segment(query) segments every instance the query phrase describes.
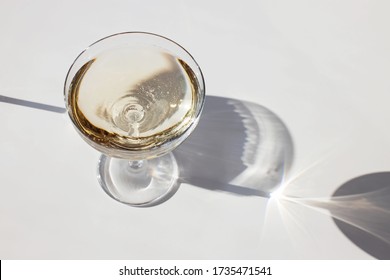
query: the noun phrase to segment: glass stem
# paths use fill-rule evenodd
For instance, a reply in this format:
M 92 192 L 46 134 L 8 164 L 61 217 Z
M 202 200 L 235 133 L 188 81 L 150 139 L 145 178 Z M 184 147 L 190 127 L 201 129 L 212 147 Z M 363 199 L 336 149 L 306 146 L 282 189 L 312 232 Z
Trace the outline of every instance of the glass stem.
M 131 169 L 138 170 L 142 168 L 144 164 L 144 161 L 142 160 L 136 160 L 134 161 L 129 161 L 129 165 Z

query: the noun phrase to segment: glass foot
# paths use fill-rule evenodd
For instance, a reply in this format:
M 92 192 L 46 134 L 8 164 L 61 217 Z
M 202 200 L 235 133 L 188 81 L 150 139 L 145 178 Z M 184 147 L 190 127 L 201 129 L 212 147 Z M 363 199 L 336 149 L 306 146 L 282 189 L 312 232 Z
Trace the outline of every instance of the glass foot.
M 141 161 L 131 161 L 123 159 L 109 157 L 105 155 L 101 155 L 98 166 L 98 179 L 100 184 L 104 190 L 109 196 L 118 201 L 132 206 L 143 207 L 153 206 L 161 203 L 169 199 L 177 190 L 179 185 L 178 178 L 179 175 L 177 163 L 172 153 L 170 153 L 160 157 Z

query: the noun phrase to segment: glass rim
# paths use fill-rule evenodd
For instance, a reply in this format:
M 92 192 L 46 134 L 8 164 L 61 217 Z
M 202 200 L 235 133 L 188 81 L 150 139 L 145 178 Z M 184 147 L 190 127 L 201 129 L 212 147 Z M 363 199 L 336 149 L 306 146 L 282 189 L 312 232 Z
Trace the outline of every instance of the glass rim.
M 146 35 L 148 36 L 157 37 L 161 39 L 163 39 L 172 43 L 177 46 L 185 52 L 192 60 L 195 64 L 199 72 L 201 78 L 202 96 L 202 103 L 200 107 L 202 108 L 204 104 L 205 89 L 205 85 L 204 76 L 202 71 L 199 65 L 195 59 L 189 51 L 181 45 L 175 41 L 165 36 L 150 32 L 144 31 L 123 31 L 125 32 L 120 32 L 109 35 L 97 40 L 91 44 L 78 54 L 76 58 L 74 59 L 67 72 L 64 83 L 64 95 L 65 97 L 67 93 L 66 90 L 66 85 L 71 71 L 78 60 L 81 56 L 87 52 L 90 48 L 99 43 L 110 38 L 118 36 L 134 34 Z M 196 115 L 200 114 L 200 112 Z

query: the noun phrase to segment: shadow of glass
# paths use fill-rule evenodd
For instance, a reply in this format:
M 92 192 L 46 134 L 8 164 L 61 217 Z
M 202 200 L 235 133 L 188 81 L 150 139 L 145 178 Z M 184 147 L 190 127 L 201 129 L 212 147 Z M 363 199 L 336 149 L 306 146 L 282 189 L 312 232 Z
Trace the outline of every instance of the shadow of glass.
M 347 182 L 337 189 L 333 196 L 330 204 L 327 208 L 331 213 L 336 224 L 343 233 L 355 244 L 369 254 L 378 259 L 390 260 L 390 172 L 383 172 L 381 173 L 375 173 L 362 176 L 353 179 Z
M 28 107 L 41 110 L 48 111 L 56 113 L 65 113 L 66 109 L 64 108 L 50 105 L 36 102 L 29 101 L 21 99 L 14 98 L 2 95 L 0 95 L 0 102 L 12 104 L 21 106 Z
M 185 142 L 173 151 L 179 166 L 180 182 L 215 191 L 221 191 L 239 195 L 250 195 L 268 197 L 281 183 L 293 160 L 293 144 L 289 131 L 282 121 L 273 113 L 264 107 L 256 104 L 239 100 L 213 96 L 207 96 L 203 112 L 197 127 Z
M 341 232 L 357 246 L 375 258 L 380 259 L 390 260 L 390 172 L 383 172 L 364 175 L 348 181 L 339 187 L 330 198 L 282 197 L 281 201 L 288 202 L 298 203 L 299 205 L 312 207 L 317 210 L 325 210 L 327 215 L 330 215 Z

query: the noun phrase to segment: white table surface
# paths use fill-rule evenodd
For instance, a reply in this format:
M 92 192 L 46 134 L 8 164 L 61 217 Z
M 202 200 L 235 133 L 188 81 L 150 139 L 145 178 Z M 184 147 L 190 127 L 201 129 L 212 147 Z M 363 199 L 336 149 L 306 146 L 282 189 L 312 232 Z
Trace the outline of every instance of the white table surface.
M 166 36 L 185 46 L 201 66 L 206 80 L 207 95 L 251 102 L 262 106 L 273 112 L 286 126 L 292 138 L 293 152 L 291 169 L 286 170 L 283 193 L 269 199 L 218 191 L 183 183 L 171 199 L 157 206 L 146 208 L 133 208 L 113 200 L 104 193 L 96 179 L 96 165 L 100 154 L 88 146 L 76 133 L 66 113 L 57 113 L 0 101 L 0 259 L 370 259 L 378 256 L 364 250 L 343 233 L 333 220 L 329 210 L 336 208 L 338 217 L 384 240 L 390 235 L 387 226 L 375 228 L 356 215 L 354 199 L 349 208 L 325 202 L 346 182 L 363 175 L 390 171 L 389 93 L 390 55 L 390 2 L 365 0 L 293 1 L 282 0 L 258 1 L 181 1 L 177 0 L 147 1 L 53 1 L 1 0 L 0 5 L 0 95 L 63 108 L 63 84 L 68 68 L 79 52 L 96 40 L 111 34 L 126 31 L 148 31 Z M 366 211 L 375 214 L 377 210 L 367 207 Z M 301 197 L 297 204 L 294 197 Z

